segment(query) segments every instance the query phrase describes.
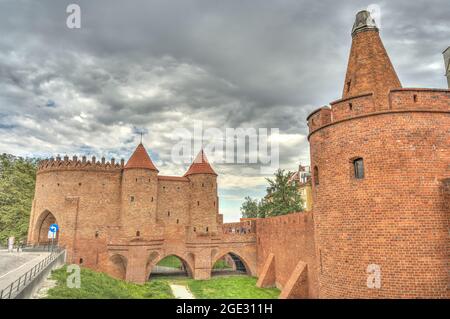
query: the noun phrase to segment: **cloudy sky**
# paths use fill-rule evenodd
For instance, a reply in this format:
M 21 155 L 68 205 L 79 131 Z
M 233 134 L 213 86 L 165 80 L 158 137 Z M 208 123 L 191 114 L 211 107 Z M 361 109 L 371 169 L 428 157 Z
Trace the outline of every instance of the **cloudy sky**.
M 340 97 L 351 40 L 350 32 L 356 12 L 372 4 L 378 5 L 381 11 L 381 36 L 404 87 L 446 87 L 442 52 L 450 43 L 450 7 L 447 0 L 431 1 L 364 1 L 236 0 L 124 1 L 0 0 L 0 152 L 23 156 L 46 157 L 58 155 L 92 155 L 127 159 L 139 141 L 138 131 L 145 131 L 144 143 L 162 175 L 182 175 L 189 164 L 172 163 L 171 150 L 178 141 L 175 132 L 179 127 L 192 131 L 194 121 L 202 121 L 203 128 L 278 128 L 280 132 L 280 167 L 289 170 L 295 170 L 299 163 L 309 164 L 306 117 L 311 111 Z M 215 164 L 219 176 L 220 208 L 227 222 L 239 218 L 239 208 L 244 196 L 261 197 L 265 188 L 264 176 L 256 165 Z M 81 29 L 69 29 L 66 25 L 66 6 L 76 2 L 81 8 Z

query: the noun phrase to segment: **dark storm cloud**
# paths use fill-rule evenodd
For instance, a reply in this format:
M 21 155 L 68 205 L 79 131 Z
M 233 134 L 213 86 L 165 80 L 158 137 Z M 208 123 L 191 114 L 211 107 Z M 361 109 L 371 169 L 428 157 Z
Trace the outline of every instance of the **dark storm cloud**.
M 0 151 L 22 155 L 52 155 L 65 152 L 126 157 L 139 139 L 135 130 L 149 130 L 144 140 L 163 166 L 160 170 L 164 173 L 180 174 L 186 168 L 170 163 L 170 152 L 174 141 L 172 131 L 180 126 L 192 129 L 193 120 L 202 120 L 204 127 L 254 127 L 279 128 L 283 137 L 280 148 L 281 167 L 294 170 L 300 161 L 308 162 L 307 126 L 304 119 L 312 110 L 340 97 L 351 40 L 350 33 L 356 12 L 376 3 L 381 9 L 381 36 L 404 86 L 446 87 L 441 53 L 450 43 L 450 8 L 447 1 L 359 1 L 300 1 L 296 0 L 268 1 L 196 1 L 138 0 L 127 2 L 116 0 L 62 1 L 2 0 L 0 6 Z M 226 188 L 242 185 L 242 176 L 247 176 L 246 187 L 265 183 L 256 170 L 250 167 L 224 165 L 217 168 L 219 172 L 228 175 L 221 185 Z M 81 29 L 71 30 L 66 27 L 66 8 L 69 3 L 80 4 L 82 16 Z

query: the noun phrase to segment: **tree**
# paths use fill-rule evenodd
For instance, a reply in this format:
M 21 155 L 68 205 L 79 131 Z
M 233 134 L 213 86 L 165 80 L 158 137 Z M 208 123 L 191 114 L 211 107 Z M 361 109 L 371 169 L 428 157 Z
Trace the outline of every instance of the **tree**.
M 297 182 L 289 183 L 289 180 L 293 173 L 289 171 L 285 173 L 285 170 L 278 169 L 274 175 L 274 179 L 265 178 L 269 184 L 267 191 L 266 199 L 267 211 L 267 216 L 274 216 L 283 215 L 295 212 L 303 211 L 303 203 L 298 188 Z
M 252 198 L 248 196 L 244 198 L 244 202 L 240 208 L 242 215 L 243 218 L 254 218 L 258 217 L 258 202 L 256 199 L 252 199 Z
M 300 195 L 297 182 L 293 182 L 289 183 L 289 180 L 292 175 L 292 172 L 286 172 L 280 169 L 274 173 L 274 179 L 265 178 L 269 184 L 266 190 L 267 194 L 260 201 L 247 197 L 241 207 L 242 217 L 257 217 L 262 218 L 287 214 L 295 212 L 303 211 L 303 202 Z
M 14 236 L 18 240 L 26 240 L 28 228 L 29 218 L 35 185 L 35 175 L 37 160 L 33 159 L 25 159 L 1 153 L 0 158 L 0 243 L 5 245 L 7 237 Z

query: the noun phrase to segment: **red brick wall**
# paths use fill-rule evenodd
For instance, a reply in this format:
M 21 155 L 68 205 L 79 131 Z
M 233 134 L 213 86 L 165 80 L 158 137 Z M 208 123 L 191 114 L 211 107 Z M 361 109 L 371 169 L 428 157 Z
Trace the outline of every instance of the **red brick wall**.
M 311 165 L 319 168 L 319 185 L 313 185 L 317 254 L 320 258 L 319 269 L 320 297 L 330 298 L 355 297 L 448 297 L 449 226 L 449 212 L 445 207 L 441 180 L 450 177 L 450 110 L 438 112 L 412 112 L 369 115 L 335 123 L 313 132 L 310 136 Z M 371 289 L 367 287 L 367 268 L 370 263 L 381 266 L 381 289 Z M 360 180 L 354 178 L 351 160 L 356 157 L 364 158 L 365 178 Z M 440 93 L 435 102 L 447 103 Z M 446 109 L 443 105 L 432 109 Z
M 280 288 L 284 287 L 299 261 L 304 261 L 308 266 L 308 283 L 309 297 L 313 298 L 318 296 L 317 271 L 317 264 L 315 254 L 314 225 L 314 214 L 311 212 L 303 212 L 281 216 L 263 219 L 258 219 L 256 223 L 257 239 L 257 253 L 258 275 L 260 275 L 265 262 L 270 253 L 273 253 L 275 257 L 275 277 L 276 285 Z
M 209 174 L 194 174 L 187 177 L 174 177 L 157 175 L 156 171 L 144 169 L 124 169 L 124 165 L 109 162 L 74 158 L 70 160 L 66 157 L 41 162 L 38 168 L 35 195 L 30 219 L 29 242 L 38 243 L 38 230 L 42 228 L 41 239 L 46 239 L 49 223 L 56 221 L 60 226 L 59 243 L 67 247 L 69 263 L 81 263 L 85 266 L 107 272 L 117 277 L 136 282 L 143 282 L 147 280 L 152 266 L 160 259 L 171 254 L 177 255 L 189 265 L 192 275 L 198 279 L 208 279 L 211 274 L 211 268 L 216 259 L 228 253 L 232 252 L 241 257 L 252 275 L 256 274 L 256 260 L 255 233 L 226 235 L 222 233 L 222 216 L 218 214 L 218 202 L 216 176 Z M 54 219 L 46 218 L 50 211 Z

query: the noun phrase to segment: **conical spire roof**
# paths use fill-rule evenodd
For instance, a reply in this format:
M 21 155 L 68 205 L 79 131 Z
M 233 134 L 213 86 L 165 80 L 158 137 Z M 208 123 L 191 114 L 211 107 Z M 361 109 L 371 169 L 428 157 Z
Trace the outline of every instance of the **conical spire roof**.
M 142 143 L 140 143 L 135 150 L 129 159 L 125 166 L 125 169 L 136 168 L 148 169 L 158 171 L 156 167 L 154 165 L 145 148 Z
M 352 31 L 352 44 L 348 64 L 342 99 L 367 93 L 373 93 L 376 106 L 386 105 L 388 96 L 390 90 L 401 88 L 401 84 L 379 35 L 379 32 L 375 22 L 368 11 L 361 11 L 356 15 L 356 19 Z
M 217 175 L 209 163 L 203 149 L 201 149 L 201 150 L 198 154 L 186 173 L 183 175 L 186 176 L 194 174 L 212 174 L 217 176 Z

